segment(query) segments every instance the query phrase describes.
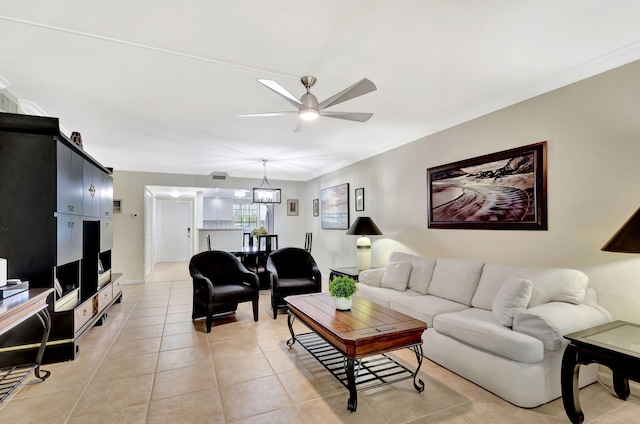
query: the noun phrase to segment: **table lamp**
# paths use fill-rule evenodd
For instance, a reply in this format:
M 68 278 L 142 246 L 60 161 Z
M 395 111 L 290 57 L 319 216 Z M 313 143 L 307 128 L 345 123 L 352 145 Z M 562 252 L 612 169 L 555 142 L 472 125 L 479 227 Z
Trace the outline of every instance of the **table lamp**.
M 640 253 L 640 207 L 625 223 L 611 238 L 601 249 L 601 250 L 605 251 L 627 253 Z
M 357 240 L 357 247 L 358 269 L 360 271 L 369 269 L 371 266 L 371 242 L 367 235 L 381 235 L 383 234 L 370 217 L 358 217 L 346 233 L 348 235 L 357 235 L 361 236 Z

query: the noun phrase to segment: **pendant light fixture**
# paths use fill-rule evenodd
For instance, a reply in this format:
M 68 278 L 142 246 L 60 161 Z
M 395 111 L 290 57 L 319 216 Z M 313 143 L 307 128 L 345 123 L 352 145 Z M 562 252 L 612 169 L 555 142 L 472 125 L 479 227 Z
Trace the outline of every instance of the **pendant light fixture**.
M 252 202 L 262 204 L 281 204 L 281 189 L 277 188 L 273 188 L 269 183 L 267 177 L 266 166 L 267 160 L 263 159 L 264 172 L 264 176 L 262 182 L 259 187 L 254 187 L 252 190 Z

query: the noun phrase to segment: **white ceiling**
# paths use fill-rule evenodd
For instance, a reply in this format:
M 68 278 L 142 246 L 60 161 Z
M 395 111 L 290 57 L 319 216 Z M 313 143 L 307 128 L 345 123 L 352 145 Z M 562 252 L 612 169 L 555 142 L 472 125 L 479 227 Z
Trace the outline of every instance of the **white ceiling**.
M 99 3 L 83 0 L 0 0 L 0 76 L 11 84 L 8 89 L 26 107 L 32 102 L 49 115 L 57 117 L 68 131 L 81 131 L 85 150 L 107 166 L 122 170 L 195 174 L 223 172 L 236 177 L 263 177 L 262 158 L 268 159 L 268 179 L 306 180 L 495 110 L 640 58 L 640 2 L 636 0 L 324 0 L 316 2 L 281 0 L 222 1 L 218 0 L 115 0 Z M 320 117 L 307 131 L 294 133 L 297 116 L 238 118 L 238 114 L 292 110 L 292 106 L 258 83 L 257 78 L 273 79 L 299 97 L 305 91 L 297 79 L 304 74 L 319 78 L 312 91 L 321 101 L 366 76 L 376 84 L 379 90 L 336 106 L 332 110 L 375 113 L 366 124 Z

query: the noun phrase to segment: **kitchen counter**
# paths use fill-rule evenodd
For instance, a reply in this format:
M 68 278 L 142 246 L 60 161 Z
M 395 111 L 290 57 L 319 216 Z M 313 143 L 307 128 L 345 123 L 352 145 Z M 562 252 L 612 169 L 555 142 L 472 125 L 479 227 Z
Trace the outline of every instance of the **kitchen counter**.
M 208 235 L 210 237 L 212 249 L 227 249 L 236 245 L 239 249 L 242 245 L 242 237 L 244 230 L 240 228 L 197 228 L 198 233 L 199 249 L 200 252 L 208 250 L 207 237 Z

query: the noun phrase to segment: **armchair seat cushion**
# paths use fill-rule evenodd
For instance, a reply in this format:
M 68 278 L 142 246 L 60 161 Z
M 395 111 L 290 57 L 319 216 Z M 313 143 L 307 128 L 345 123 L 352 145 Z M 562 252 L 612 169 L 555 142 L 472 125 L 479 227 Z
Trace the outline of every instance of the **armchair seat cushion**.
M 307 278 L 281 278 L 279 281 L 279 289 L 281 293 L 292 292 L 290 293 L 297 292 L 301 290 L 307 290 L 314 289 L 317 285 L 315 282 Z
M 249 286 L 241 285 L 220 285 L 215 288 L 214 294 L 214 299 L 216 303 L 238 302 L 242 302 L 251 299 L 255 294 L 255 288 Z

